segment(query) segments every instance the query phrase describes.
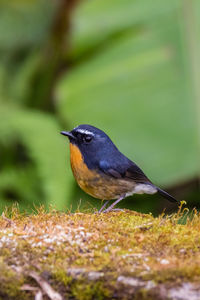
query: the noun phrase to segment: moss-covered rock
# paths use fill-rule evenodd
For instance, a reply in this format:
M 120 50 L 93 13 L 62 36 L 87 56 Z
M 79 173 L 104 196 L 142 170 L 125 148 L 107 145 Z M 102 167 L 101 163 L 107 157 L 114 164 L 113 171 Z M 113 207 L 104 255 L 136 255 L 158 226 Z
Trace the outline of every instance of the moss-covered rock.
M 0 218 L 0 299 L 31 299 L 38 293 L 44 294 L 46 298 L 87 300 L 94 299 L 134 299 L 174 299 L 190 299 L 189 295 L 196 299 L 200 299 L 200 236 L 199 232 L 200 224 L 200 214 L 193 210 L 192 216 L 185 221 L 184 210 L 180 207 L 178 212 L 170 217 L 162 215 L 156 218 L 149 214 L 145 215 L 131 211 L 113 212 L 105 214 L 83 213 L 67 214 L 53 211 L 48 213 L 40 209 L 37 214 L 28 216 L 20 214 L 16 209 L 9 215 L 3 214 Z M 182 293 L 182 298 L 178 297 Z

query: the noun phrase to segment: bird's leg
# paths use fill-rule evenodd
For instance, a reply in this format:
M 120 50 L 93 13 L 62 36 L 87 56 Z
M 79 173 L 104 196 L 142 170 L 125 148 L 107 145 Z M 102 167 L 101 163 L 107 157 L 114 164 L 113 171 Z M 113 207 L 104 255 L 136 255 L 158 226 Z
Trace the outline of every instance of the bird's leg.
M 105 213 L 109 212 L 113 210 L 114 206 L 122 200 L 124 199 L 124 195 L 122 196 L 118 199 L 111 204 L 113 205 L 111 205 L 106 209 L 102 212 Z
M 99 213 L 101 213 L 108 203 L 109 201 L 108 199 L 103 205 L 98 212 Z

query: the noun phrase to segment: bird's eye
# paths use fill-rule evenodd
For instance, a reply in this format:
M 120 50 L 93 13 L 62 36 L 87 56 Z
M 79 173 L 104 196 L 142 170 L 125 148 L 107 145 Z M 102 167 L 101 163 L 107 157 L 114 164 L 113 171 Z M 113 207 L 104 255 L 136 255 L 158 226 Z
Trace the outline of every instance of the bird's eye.
M 83 140 L 85 140 L 83 141 L 87 143 L 91 142 L 92 138 L 92 136 L 86 135 L 87 136 L 84 136 Z

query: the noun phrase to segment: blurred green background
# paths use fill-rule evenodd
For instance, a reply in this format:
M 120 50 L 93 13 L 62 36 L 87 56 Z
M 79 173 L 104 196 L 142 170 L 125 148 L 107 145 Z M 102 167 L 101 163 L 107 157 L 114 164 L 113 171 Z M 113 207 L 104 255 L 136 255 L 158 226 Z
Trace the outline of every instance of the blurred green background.
M 91 0 L 80 1 L 74 0 L 18 0 L 12 1 L 0 0 L 0 211 L 18 201 L 22 210 L 30 211 L 36 206 L 43 203 L 47 209 L 51 203 L 58 210 L 76 209 L 78 205 L 83 208 L 100 207 L 100 201 L 90 198 L 78 188 L 72 176 L 69 161 L 68 141 L 59 132 L 83 123 L 94 125 L 106 131 L 122 152 L 139 165 L 155 184 L 166 189 L 180 200 L 185 199 L 190 207 L 200 207 L 200 194 L 198 177 L 200 173 L 200 54 L 200 1 L 196 0 Z M 156 196 L 139 195 L 124 200 L 120 207 L 130 208 L 143 212 L 159 213 L 165 207 L 170 211 L 177 208 L 172 204 Z

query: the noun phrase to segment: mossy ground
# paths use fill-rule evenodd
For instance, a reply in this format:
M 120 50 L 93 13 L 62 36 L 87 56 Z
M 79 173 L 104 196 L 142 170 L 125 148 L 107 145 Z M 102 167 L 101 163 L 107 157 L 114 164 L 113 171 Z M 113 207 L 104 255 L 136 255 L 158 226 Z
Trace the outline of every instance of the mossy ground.
M 134 299 L 160 299 L 166 299 L 163 293 L 165 289 L 170 300 L 170 291 L 189 283 L 195 285 L 200 282 L 200 214 L 193 210 L 192 218 L 188 218 L 183 226 L 180 221 L 185 211 L 180 207 L 176 214 L 169 216 L 162 215 L 156 218 L 149 214 L 142 214 L 131 211 L 113 212 L 105 214 L 83 213 L 67 214 L 54 211 L 48 213 L 40 209 L 36 214 L 28 216 L 20 213 L 15 208 L 11 213 L 5 212 L 0 218 L 0 299 L 33 299 L 35 294 L 39 291 L 43 294 L 43 299 L 48 299 L 45 290 L 31 274 L 35 273 L 49 284 L 64 299 L 88 300 L 93 299 Z

